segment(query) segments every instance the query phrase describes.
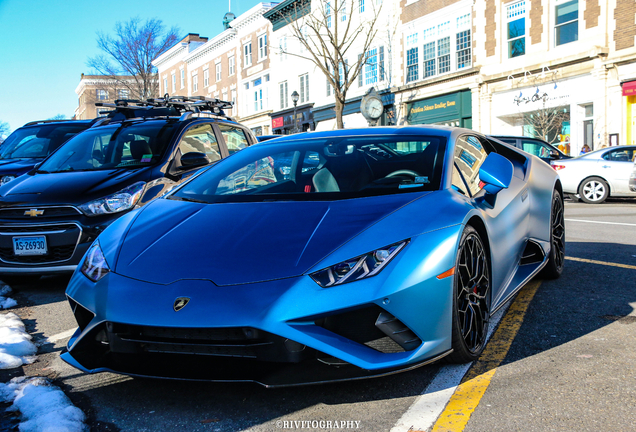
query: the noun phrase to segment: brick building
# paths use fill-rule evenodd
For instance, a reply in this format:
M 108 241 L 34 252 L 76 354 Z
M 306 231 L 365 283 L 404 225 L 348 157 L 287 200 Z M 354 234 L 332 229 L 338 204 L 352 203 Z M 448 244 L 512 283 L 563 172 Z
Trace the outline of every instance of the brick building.
M 120 76 L 117 80 L 99 75 L 86 75 L 82 74 L 80 81 L 75 91 L 78 96 L 78 107 L 75 111 L 74 118 L 79 120 L 88 119 L 92 119 L 101 115 L 105 112 L 110 111 L 110 108 L 100 108 L 95 106 L 95 102 L 113 102 L 117 99 L 129 99 L 129 91 L 121 82 L 126 80 L 133 81 L 133 77 L 129 76 Z

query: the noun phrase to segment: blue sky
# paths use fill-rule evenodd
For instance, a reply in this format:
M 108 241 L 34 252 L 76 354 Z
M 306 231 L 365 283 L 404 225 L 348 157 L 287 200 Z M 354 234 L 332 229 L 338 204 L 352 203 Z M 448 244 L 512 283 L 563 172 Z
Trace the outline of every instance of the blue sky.
M 112 34 L 117 21 L 124 22 L 135 16 L 161 19 L 166 27 L 179 26 L 182 37 L 189 33 L 196 33 L 211 38 L 222 31 L 222 18 L 228 10 L 228 0 L 193 0 L 185 1 L 163 0 L 109 0 L 105 1 L 51 0 L 0 0 L 0 122 L 8 122 L 12 131 L 29 121 L 51 118 L 59 113 L 71 118 L 78 103 L 75 91 L 82 73 L 88 74 L 92 72 L 86 65 L 87 59 L 100 53 L 97 47 L 96 35 L 98 31 Z M 259 3 L 255 0 L 231 0 L 231 10 L 237 17 Z

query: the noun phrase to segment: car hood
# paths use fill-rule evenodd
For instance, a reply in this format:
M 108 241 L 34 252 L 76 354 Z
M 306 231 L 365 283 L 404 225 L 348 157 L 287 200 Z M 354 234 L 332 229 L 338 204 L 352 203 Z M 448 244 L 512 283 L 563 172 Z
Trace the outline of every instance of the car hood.
M 74 204 L 78 205 L 116 192 L 136 181 L 147 181 L 150 173 L 149 167 L 135 170 L 113 170 L 83 171 L 43 174 L 26 175 L 18 178 L 0 187 L 0 206 L 25 204 L 36 205 Z
M 0 175 L 13 175 L 22 174 L 28 171 L 34 167 L 38 163 L 43 159 L 41 158 L 30 158 L 26 159 L 0 159 Z
M 426 194 L 403 194 L 388 196 L 326 202 L 275 202 L 212 204 L 187 203 L 168 199 L 157 200 L 142 209 L 129 228 L 116 262 L 115 271 L 121 275 L 159 284 L 168 284 L 181 279 L 207 279 L 219 286 L 252 283 L 301 275 L 333 251 L 392 212 Z

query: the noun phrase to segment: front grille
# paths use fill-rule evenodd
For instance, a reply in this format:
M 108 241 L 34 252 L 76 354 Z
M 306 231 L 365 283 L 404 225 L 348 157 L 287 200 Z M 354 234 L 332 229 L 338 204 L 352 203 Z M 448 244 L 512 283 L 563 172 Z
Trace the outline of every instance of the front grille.
M 11 262 L 27 264 L 35 264 L 60 261 L 64 261 L 71 258 L 75 249 L 75 245 L 69 245 L 71 246 L 48 247 L 48 253 L 44 255 L 36 255 L 18 256 L 14 255 L 14 251 L 13 248 L 0 248 L 0 259 L 6 262 Z
M 70 216 L 76 216 L 81 213 L 75 207 L 67 206 L 59 206 L 55 207 L 34 207 L 14 208 L 0 209 L 0 219 L 29 220 L 52 218 Z M 25 213 L 33 209 L 36 210 L 43 211 L 42 215 L 35 216 L 25 215 Z
M 31 233 L 35 234 L 43 232 L 60 231 L 72 230 L 77 228 L 77 225 L 71 224 L 52 224 L 50 225 L 26 225 L 14 226 L 4 225 L 0 226 L 0 233 L 15 233 L 19 234 L 24 233 Z

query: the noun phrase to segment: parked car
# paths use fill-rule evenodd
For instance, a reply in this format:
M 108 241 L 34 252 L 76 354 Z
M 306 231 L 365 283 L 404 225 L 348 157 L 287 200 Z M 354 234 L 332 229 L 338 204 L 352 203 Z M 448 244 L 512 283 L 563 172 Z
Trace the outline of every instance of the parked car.
M 0 146 L 0 184 L 3 185 L 29 171 L 66 141 L 78 133 L 90 127 L 96 120 L 48 120 L 30 122 L 14 131 Z
M 569 159 L 573 157 L 565 154 L 555 147 L 543 140 L 538 138 L 533 138 L 522 136 L 489 135 L 490 137 L 495 138 L 501 141 L 512 145 L 524 151 L 540 158 L 549 164 L 554 160 Z
M 258 142 L 262 142 L 273 139 L 279 138 L 283 136 L 284 135 L 258 135 L 260 136 L 256 136 L 256 138 Z
M 186 179 L 203 167 L 256 142 L 250 130 L 223 114 L 223 108 L 232 105 L 215 99 L 187 98 L 174 98 L 143 104 L 120 101 L 109 115 L 90 128 L 72 138 L 33 170 L 0 188 L 0 255 L 0 279 L 6 280 L 12 276 L 40 275 L 50 273 L 73 272 L 88 248 L 99 234 L 116 219 L 135 208 L 142 206 Z M 192 111 L 205 111 L 197 115 Z
M 228 381 L 254 381 L 270 387 L 375 376 L 406 370 L 447 356 L 454 363 L 476 360 L 485 346 L 489 317 L 543 268 L 545 277 L 559 277 L 564 265 L 564 222 L 561 186 L 556 172 L 539 159 L 468 129 L 411 126 L 400 128 L 382 127 L 298 134 L 252 146 L 210 168 L 159 199 L 117 220 L 96 239 L 71 279 L 66 293 L 78 325 L 62 358 L 84 372 L 112 371 L 135 376 Z M 276 176 L 277 160 L 292 161 L 288 176 Z
M 630 176 L 633 171 L 636 146 L 619 146 L 597 150 L 572 159 L 558 161 L 553 163 L 553 167 L 558 173 L 561 179 L 565 193 L 574 194 L 587 203 L 596 204 L 601 203 L 609 197 L 636 197 L 636 191 L 630 190 L 629 186 Z

